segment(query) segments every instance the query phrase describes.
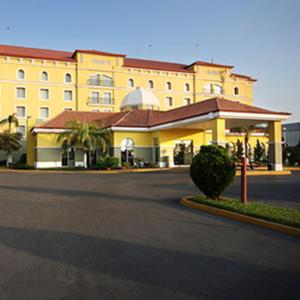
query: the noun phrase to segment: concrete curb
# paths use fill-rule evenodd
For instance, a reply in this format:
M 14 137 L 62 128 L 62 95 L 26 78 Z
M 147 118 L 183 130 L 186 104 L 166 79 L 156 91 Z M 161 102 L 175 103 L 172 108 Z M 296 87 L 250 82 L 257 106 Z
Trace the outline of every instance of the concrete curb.
M 210 206 L 203 204 L 197 203 L 188 199 L 191 197 L 185 197 L 180 199 L 180 204 L 185 206 L 210 213 L 216 215 L 227 217 L 234 220 L 243 222 L 262 227 L 270 229 L 274 231 L 280 232 L 295 236 L 300 236 L 300 229 L 292 227 L 285 225 L 283 225 L 269 221 L 264 220 L 230 211 Z
M 163 171 L 170 170 L 170 168 L 147 168 L 143 169 L 129 169 L 123 170 L 125 169 L 119 170 L 82 170 L 78 171 L 54 170 L 44 170 L 40 169 L 32 170 L 28 170 L 8 169 L 0 169 L 0 175 L 1 173 L 5 173 L 36 174 L 115 174 L 136 173 L 142 173 L 155 172 L 159 172 Z
M 287 170 L 279 171 L 267 171 L 260 170 L 262 171 L 247 171 L 247 176 L 270 176 L 287 175 L 291 175 L 291 171 Z M 236 172 L 236 176 L 240 176 L 242 172 L 238 171 Z

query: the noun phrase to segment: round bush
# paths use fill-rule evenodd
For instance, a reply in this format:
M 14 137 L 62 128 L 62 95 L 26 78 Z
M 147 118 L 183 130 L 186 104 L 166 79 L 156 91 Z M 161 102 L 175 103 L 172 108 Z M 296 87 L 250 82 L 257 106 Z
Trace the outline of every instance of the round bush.
M 234 162 L 230 157 L 228 153 L 225 148 L 217 145 L 209 145 L 207 146 L 202 146 L 199 153 L 194 157 L 192 163 L 190 167 L 190 175 L 193 181 L 198 188 L 209 198 L 218 199 L 220 195 L 229 185 L 233 180 L 235 175 L 236 169 Z

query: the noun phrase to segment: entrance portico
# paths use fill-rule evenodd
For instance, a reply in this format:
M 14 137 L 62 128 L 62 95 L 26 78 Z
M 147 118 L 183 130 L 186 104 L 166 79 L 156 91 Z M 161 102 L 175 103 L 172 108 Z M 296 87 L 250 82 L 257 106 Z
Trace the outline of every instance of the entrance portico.
M 93 123 L 101 122 L 112 131 L 113 137 L 111 153 L 122 161 L 122 152 L 126 162 L 131 157 L 133 164 L 135 157 L 145 161 L 157 163 L 161 166 L 168 166 L 172 167 L 180 161 L 189 161 L 184 157 L 186 153 L 186 158 L 189 150 L 182 154 L 180 148 L 192 147 L 191 153 L 196 154 L 202 145 L 213 143 L 223 146 L 237 142 L 237 138 L 243 140 L 245 135 L 233 133 L 232 129 L 239 127 L 247 127 L 259 124 L 267 124 L 266 129 L 251 136 L 249 142 L 253 147 L 258 139 L 269 146 L 269 165 L 274 170 L 282 170 L 281 147 L 281 122 L 289 117 L 289 113 L 272 111 L 221 98 L 215 98 L 167 111 L 133 109 L 125 112 L 113 113 L 63 112 L 55 118 L 44 124 L 33 128 L 31 138 L 36 140 L 29 144 L 33 146 L 29 151 L 35 150 L 37 160 L 28 162 L 36 166 L 57 166 L 61 160 L 60 156 L 56 157 L 60 151 L 56 136 L 68 128 L 65 127 L 68 121 L 74 119 L 85 122 L 89 119 Z M 121 141 L 130 141 L 135 150 L 125 148 Z M 45 161 L 48 155 L 53 161 Z M 174 159 L 175 153 L 178 156 L 175 163 Z M 75 165 L 81 163 L 75 160 Z M 128 155 L 134 151 L 134 155 Z M 31 158 L 36 156 L 32 153 Z M 53 152 L 56 147 L 57 151 Z

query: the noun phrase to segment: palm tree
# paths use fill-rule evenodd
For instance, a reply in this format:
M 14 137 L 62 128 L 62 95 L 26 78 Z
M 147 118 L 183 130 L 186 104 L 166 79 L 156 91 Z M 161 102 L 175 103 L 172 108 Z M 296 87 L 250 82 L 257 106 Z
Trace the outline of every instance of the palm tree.
M 10 129 L 7 129 L 0 133 L 0 150 L 5 151 L 6 155 L 6 165 L 8 166 L 13 163 L 12 162 L 12 154 L 13 152 L 18 150 L 21 148 L 21 144 L 22 134 L 18 132 L 13 132 L 15 133 L 10 132 Z
M 96 150 L 97 148 L 101 149 L 102 154 L 106 153 L 111 141 L 111 131 L 105 128 L 101 125 L 84 123 L 79 121 L 74 120 L 66 123 L 67 131 L 58 136 L 57 141 L 61 144 L 63 149 L 65 150 L 78 147 L 83 149 L 84 157 L 84 167 L 87 168 L 88 164 L 91 165 L 91 157 L 91 152 Z M 88 153 L 90 158 L 90 160 L 88 163 Z
M 16 128 L 17 127 L 19 126 L 18 118 L 17 118 L 15 113 L 13 114 L 8 116 L 8 118 L 4 119 L 3 118 L 0 122 L 0 125 L 3 126 L 7 124 L 8 124 L 8 129 L 10 133 L 11 131 L 13 123 L 14 124 Z
M 255 125 L 249 125 L 251 126 L 243 127 L 239 127 L 232 129 L 236 132 L 245 134 L 244 135 L 244 139 L 245 157 L 248 158 L 249 158 L 249 147 L 248 149 L 249 142 L 249 138 L 252 132 L 255 131 L 256 127 Z

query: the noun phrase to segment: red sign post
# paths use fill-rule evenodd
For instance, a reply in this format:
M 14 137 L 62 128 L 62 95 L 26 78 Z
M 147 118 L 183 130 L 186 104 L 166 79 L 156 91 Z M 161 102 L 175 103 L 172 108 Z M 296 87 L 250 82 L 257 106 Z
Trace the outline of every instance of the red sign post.
M 243 157 L 241 163 L 241 200 L 244 205 L 245 207 L 247 203 L 247 158 L 245 157 Z

